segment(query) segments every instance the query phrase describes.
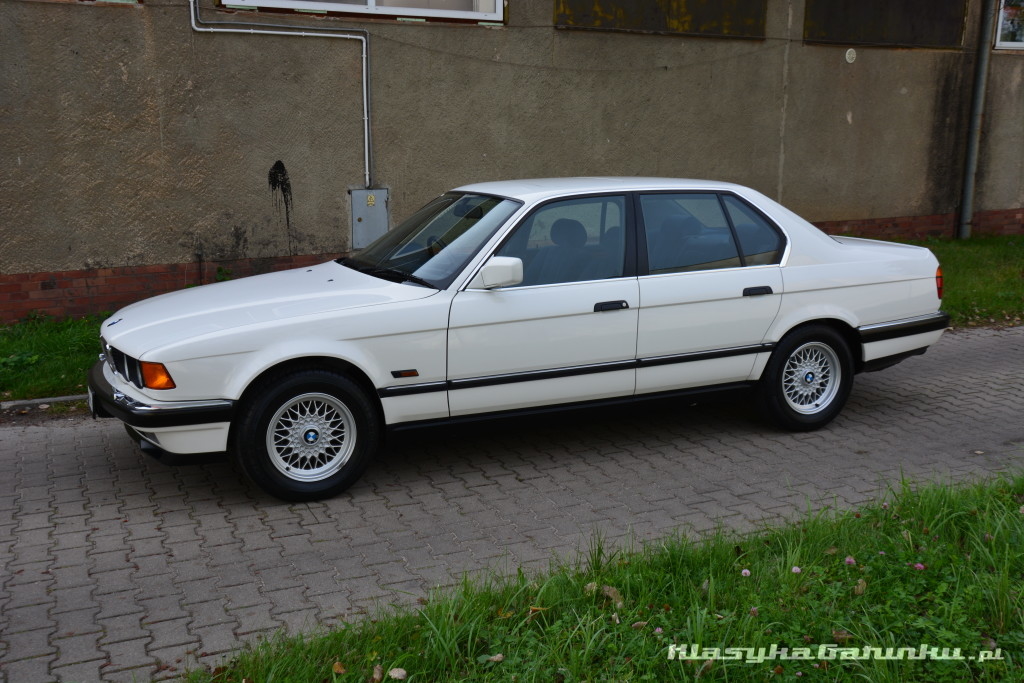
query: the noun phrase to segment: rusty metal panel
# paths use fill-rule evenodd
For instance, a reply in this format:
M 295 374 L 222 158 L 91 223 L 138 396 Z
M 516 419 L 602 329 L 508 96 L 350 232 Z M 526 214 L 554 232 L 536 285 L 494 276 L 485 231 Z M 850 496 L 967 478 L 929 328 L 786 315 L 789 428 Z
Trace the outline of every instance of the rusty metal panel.
M 966 20 L 967 0 L 898 0 L 807 0 L 804 19 L 804 40 L 808 42 L 876 46 L 958 48 L 962 46 Z
M 555 0 L 555 27 L 563 28 L 724 37 L 764 39 L 768 0 Z

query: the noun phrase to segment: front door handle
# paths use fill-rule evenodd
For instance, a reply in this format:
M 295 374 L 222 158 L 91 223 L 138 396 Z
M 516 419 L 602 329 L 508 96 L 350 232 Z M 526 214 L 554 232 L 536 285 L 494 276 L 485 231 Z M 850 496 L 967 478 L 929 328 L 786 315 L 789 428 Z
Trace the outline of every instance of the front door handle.
M 769 286 L 761 286 L 757 287 L 748 287 L 743 290 L 743 296 L 757 296 L 773 294 L 773 289 Z
M 594 306 L 594 312 L 599 312 L 619 310 L 630 308 L 627 302 L 623 300 L 619 300 L 617 301 L 608 301 L 596 303 Z

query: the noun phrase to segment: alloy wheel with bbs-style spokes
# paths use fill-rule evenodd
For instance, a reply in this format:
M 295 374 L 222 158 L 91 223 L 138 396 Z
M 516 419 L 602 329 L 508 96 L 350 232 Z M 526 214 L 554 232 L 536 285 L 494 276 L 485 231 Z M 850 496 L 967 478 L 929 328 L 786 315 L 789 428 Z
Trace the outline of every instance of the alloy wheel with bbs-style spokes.
M 348 407 L 330 395 L 319 393 L 302 394 L 281 407 L 270 420 L 266 438 L 271 461 L 278 470 L 290 478 L 302 481 L 317 481 L 327 478 L 343 467 L 351 456 L 358 436 L 354 418 Z
M 239 420 L 233 427 L 232 452 L 241 469 L 261 488 L 279 498 L 291 501 L 303 501 L 330 497 L 344 490 L 357 480 L 378 448 L 381 430 L 377 410 L 364 391 L 348 377 L 326 370 L 299 370 L 268 378 L 249 391 Z
M 845 404 L 852 387 L 853 363 L 849 347 L 841 334 L 832 328 L 822 325 L 810 325 L 793 331 L 779 342 L 764 371 L 759 387 L 759 400 L 768 417 L 779 426 L 789 430 L 805 431 L 820 428 L 836 417 Z
M 811 415 L 828 407 L 835 398 L 842 380 L 842 370 L 836 352 L 826 344 L 818 342 L 810 342 L 798 348 L 787 358 L 783 371 L 782 385 L 786 402 L 792 410 L 805 415 Z

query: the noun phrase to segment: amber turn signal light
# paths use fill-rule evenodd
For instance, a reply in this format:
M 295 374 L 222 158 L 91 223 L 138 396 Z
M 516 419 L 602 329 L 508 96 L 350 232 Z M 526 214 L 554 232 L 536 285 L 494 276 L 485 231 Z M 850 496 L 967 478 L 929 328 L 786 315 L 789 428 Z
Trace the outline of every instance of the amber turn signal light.
M 166 369 L 161 363 L 156 363 L 140 361 L 140 367 L 145 386 L 149 388 L 163 390 L 176 388 L 175 383 Z
M 938 267 L 936 271 L 935 279 L 938 298 L 941 300 L 943 296 L 943 275 L 941 267 Z

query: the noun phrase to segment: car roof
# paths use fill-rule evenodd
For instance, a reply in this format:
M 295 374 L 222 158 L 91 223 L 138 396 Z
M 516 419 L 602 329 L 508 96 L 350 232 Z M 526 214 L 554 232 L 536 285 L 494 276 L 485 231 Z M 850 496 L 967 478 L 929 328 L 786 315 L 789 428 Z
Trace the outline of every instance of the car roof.
M 708 191 L 739 190 L 746 189 L 741 186 L 726 182 L 692 179 L 641 177 L 571 177 L 569 178 L 546 178 L 511 180 L 476 183 L 458 187 L 453 191 L 487 194 L 532 202 L 569 194 L 642 191 L 669 191 L 674 190 L 685 191 L 704 190 Z

